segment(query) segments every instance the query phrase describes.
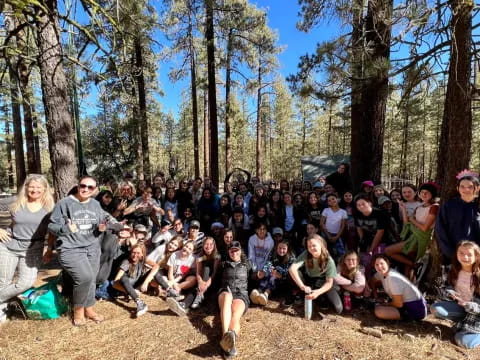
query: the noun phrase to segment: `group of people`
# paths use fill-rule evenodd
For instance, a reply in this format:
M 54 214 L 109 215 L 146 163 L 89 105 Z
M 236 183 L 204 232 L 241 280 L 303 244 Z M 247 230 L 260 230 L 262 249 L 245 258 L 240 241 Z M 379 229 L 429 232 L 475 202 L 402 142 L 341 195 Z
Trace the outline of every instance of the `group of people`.
M 114 299 L 125 296 L 134 300 L 136 317 L 149 311 L 143 293 L 157 294 L 165 298 L 170 309 L 180 316 L 205 305 L 217 303 L 220 310 L 222 329 L 221 347 L 226 356 L 235 356 L 241 318 L 251 304 L 266 306 L 273 295 L 286 307 L 314 299 L 321 309 L 331 306 L 337 314 L 363 306 L 373 306 L 375 317 L 388 320 L 423 320 L 427 315 L 427 303 L 418 288 L 432 255 L 429 250 L 434 230 L 441 252 L 446 276 L 439 300 L 429 308 L 436 317 L 454 320 L 456 329 L 455 342 L 468 348 L 480 345 L 480 235 L 479 185 L 478 174 L 467 171 L 458 174 L 458 196 L 444 201 L 442 207 L 437 203 L 438 187 L 433 181 L 421 184 L 418 189 L 410 183 L 389 191 L 382 185 L 365 180 L 357 194 L 353 192 L 347 164 L 341 163 L 336 172 L 312 183 L 294 179 L 291 184 L 286 180 L 264 184 L 257 178 L 226 182 L 220 194 L 208 178 L 182 179 L 177 183 L 158 174 L 151 184 L 140 180 L 136 187 L 130 177 L 117 184 L 110 178 L 99 185 L 93 177 L 84 176 L 65 198 L 55 204 L 49 184 L 43 175 L 29 175 L 10 207 L 11 226 L 0 230 L 0 324 L 6 320 L 8 302 L 32 286 L 42 261 L 50 261 L 55 251 L 63 271 L 64 294 L 72 296 L 73 326 L 84 326 L 88 321 L 103 322 L 105 318 L 94 310 L 95 299 Z

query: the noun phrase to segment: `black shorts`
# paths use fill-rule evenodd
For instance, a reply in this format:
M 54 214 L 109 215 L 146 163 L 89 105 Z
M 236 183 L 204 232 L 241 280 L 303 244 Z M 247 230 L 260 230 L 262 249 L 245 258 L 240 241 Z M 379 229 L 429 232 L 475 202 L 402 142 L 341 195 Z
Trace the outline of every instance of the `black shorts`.
M 236 299 L 240 299 L 244 302 L 245 306 L 244 314 L 246 312 L 248 308 L 250 303 L 250 299 L 249 298 L 248 293 L 236 290 L 235 291 L 231 291 L 230 288 L 221 288 L 218 293 L 219 296 L 222 292 L 226 292 L 231 293 L 234 300 Z

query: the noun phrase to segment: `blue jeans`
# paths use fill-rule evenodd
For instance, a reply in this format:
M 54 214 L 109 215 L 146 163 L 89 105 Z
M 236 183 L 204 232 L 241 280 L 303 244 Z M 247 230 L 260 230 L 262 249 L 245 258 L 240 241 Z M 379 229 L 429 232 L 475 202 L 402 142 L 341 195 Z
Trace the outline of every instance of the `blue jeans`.
M 454 301 L 441 301 L 433 303 L 430 308 L 432 314 L 433 314 L 438 318 L 450 320 L 457 322 L 463 320 L 466 314 L 466 312 L 464 308 Z
M 457 333 L 456 333 L 454 337 L 455 343 L 462 347 L 469 349 L 472 349 L 479 346 L 480 344 L 480 334 L 478 333 L 459 332 Z

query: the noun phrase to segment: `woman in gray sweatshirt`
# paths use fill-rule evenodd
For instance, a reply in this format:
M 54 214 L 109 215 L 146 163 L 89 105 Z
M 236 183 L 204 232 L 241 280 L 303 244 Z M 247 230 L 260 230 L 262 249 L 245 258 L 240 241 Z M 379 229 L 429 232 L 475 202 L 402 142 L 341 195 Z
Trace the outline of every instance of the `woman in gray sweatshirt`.
M 73 325 L 78 326 L 86 325 L 87 318 L 97 323 L 104 321 L 104 317 L 96 313 L 93 307 L 95 303 L 95 282 L 99 267 L 100 255 L 100 246 L 101 234 L 107 229 L 107 222 L 116 223 L 115 219 L 102 209 L 99 203 L 91 197 L 97 188 L 96 180 L 88 176 L 80 178 L 77 194 L 69 196 L 58 202 L 53 210 L 48 228 L 56 237 L 55 246 L 57 250 L 59 262 L 63 269 L 73 278 Z

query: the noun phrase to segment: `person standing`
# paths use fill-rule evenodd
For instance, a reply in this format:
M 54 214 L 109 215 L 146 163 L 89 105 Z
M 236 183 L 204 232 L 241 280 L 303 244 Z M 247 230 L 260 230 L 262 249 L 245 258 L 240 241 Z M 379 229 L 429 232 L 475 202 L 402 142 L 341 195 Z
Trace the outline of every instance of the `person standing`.
M 32 286 L 37 277 L 39 265 L 41 265 L 45 239 L 48 231 L 48 222 L 54 203 L 52 192 L 46 178 L 42 175 L 36 174 L 29 174 L 10 208 L 11 225 L 6 229 L 0 229 L 0 323 L 6 320 L 6 309 L 8 300 L 24 292 Z M 51 258 L 51 248 L 46 252 L 46 259 Z M 14 282 L 15 272 L 17 276 Z
M 96 313 L 94 309 L 95 299 L 95 280 L 99 269 L 100 253 L 100 241 L 102 233 L 107 229 L 107 222 L 116 223 L 115 219 L 103 210 L 98 202 L 91 198 L 97 187 L 96 180 L 88 175 L 80 179 L 77 194 L 68 196 L 59 201 L 53 210 L 48 228 L 56 237 L 55 246 L 58 253 L 58 259 L 61 266 L 73 279 L 73 326 L 84 326 L 88 318 L 97 323 L 103 322 L 104 317 Z

